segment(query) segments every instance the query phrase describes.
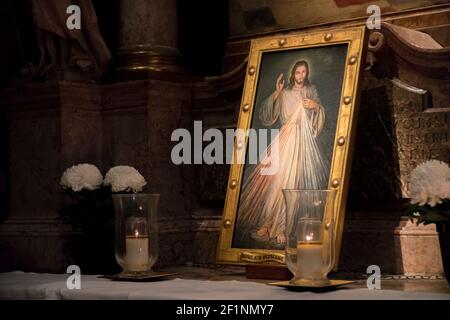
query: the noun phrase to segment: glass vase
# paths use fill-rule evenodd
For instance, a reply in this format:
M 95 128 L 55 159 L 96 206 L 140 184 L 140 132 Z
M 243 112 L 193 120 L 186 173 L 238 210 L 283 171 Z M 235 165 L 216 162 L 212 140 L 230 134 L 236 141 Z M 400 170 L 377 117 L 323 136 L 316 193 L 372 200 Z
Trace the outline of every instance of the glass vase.
M 290 282 L 292 284 L 309 286 L 310 285 L 325 285 L 330 284 L 327 276 L 334 266 L 335 259 L 334 236 L 334 211 L 336 190 L 295 190 L 283 190 L 286 206 L 286 261 L 288 268 L 294 275 Z
M 158 256 L 158 238 L 157 215 L 157 210 L 159 198 L 159 194 L 114 194 L 113 198 L 115 209 L 115 254 L 117 262 L 123 269 L 122 273 L 128 275 L 141 275 L 151 273 L 151 269 L 157 260 Z

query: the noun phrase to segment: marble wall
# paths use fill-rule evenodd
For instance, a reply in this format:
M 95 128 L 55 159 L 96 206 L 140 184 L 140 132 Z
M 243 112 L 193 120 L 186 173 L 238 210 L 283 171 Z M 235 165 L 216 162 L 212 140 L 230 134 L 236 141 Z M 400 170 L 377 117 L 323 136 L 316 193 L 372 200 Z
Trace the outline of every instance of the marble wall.
M 131 165 L 138 169 L 148 181 L 145 191 L 160 193 L 160 213 L 162 241 L 161 252 L 166 252 L 162 264 L 179 263 L 190 259 L 192 248 L 192 234 L 189 222 L 189 186 L 183 176 L 181 167 L 173 165 L 170 159 L 170 134 L 180 123 L 186 103 L 189 99 L 189 88 L 184 85 L 150 80 L 122 83 L 105 86 L 60 81 L 56 83 L 34 84 L 21 88 L 6 89 L 1 93 L 5 107 L 1 109 L 7 118 L 9 145 L 8 177 L 10 182 L 8 186 L 10 209 L 6 220 L 0 227 L 0 244 L 2 255 L 0 270 L 12 269 L 62 271 L 71 262 L 70 243 L 74 236 L 79 236 L 79 230 L 74 230 L 62 220 L 61 213 L 64 197 L 59 182 L 62 173 L 66 168 L 75 164 L 87 162 L 97 165 L 103 173 L 113 165 Z M 188 225 L 179 225 L 178 220 L 188 220 Z

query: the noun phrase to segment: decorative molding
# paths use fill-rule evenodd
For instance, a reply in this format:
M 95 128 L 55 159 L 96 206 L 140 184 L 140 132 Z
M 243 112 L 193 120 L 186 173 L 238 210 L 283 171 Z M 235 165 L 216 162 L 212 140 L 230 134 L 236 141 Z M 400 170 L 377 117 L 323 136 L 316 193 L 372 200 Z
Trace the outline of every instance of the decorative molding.
M 287 35 L 301 31 L 310 31 L 325 30 L 329 28 L 340 27 L 347 27 L 360 26 L 365 24 L 367 20 L 367 16 L 336 22 L 323 23 L 299 28 L 292 28 L 276 30 L 254 34 L 230 37 L 226 45 L 224 61 L 224 66 L 225 70 L 229 70 L 233 69 L 243 61 L 247 57 L 250 47 L 250 43 L 251 39 L 273 35 Z M 381 21 L 413 29 L 419 29 L 430 26 L 450 24 L 450 4 L 443 4 L 426 8 L 414 9 L 402 12 L 383 14 Z
M 450 95 L 450 47 L 442 47 L 432 38 L 429 35 L 422 32 L 387 23 L 382 23 L 381 30 L 372 32 L 369 49 L 371 56 L 372 71 L 379 77 L 397 78 L 407 85 L 420 89 L 430 91 L 432 98 L 432 107 L 447 108 Z
M 72 234 L 80 234 L 80 230 L 74 230 L 69 224 L 65 223 L 62 219 L 53 217 L 41 218 L 18 217 L 7 219 L 0 227 L 0 237 L 23 236 L 29 237 L 50 236 L 56 236 Z M 222 217 L 218 215 L 195 215 L 191 218 L 158 218 L 158 226 L 160 234 L 185 233 L 210 232 L 219 232 L 221 224 Z

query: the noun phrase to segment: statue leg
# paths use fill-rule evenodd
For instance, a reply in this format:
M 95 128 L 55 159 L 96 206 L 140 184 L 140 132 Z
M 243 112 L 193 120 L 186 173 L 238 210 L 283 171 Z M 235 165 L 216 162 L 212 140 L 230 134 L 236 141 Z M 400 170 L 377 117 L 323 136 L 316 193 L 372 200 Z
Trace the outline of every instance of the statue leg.
M 54 39 L 52 35 L 44 31 L 43 36 L 45 38 L 46 46 L 48 52 L 50 57 L 50 63 L 42 69 L 41 74 L 41 75 L 45 75 L 52 67 L 54 67 L 57 62 L 57 54 L 56 49 L 54 43 Z
M 36 29 L 37 40 L 39 49 L 40 56 L 39 65 L 38 63 L 37 69 L 33 70 L 33 76 L 37 76 L 41 75 L 44 68 L 46 53 L 45 37 L 43 33 L 40 29 Z

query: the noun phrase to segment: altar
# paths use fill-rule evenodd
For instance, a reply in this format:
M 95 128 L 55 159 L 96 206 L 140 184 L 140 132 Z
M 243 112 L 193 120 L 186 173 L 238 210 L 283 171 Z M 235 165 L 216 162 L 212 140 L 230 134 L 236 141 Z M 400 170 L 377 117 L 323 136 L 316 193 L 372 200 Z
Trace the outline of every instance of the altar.
M 122 282 L 99 278 L 97 275 L 81 275 L 81 289 L 68 289 L 66 284 L 69 274 L 29 273 L 17 271 L 0 274 L 0 299 L 25 299 L 76 300 L 97 299 L 108 300 L 114 299 L 121 300 L 127 299 L 176 300 L 233 300 L 245 304 L 246 300 L 257 300 L 264 304 L 271 300 L 450 300 L 450 289 L 442 278 L 426 279 L 381 279 L 381 290 L 369 290 L 364 279 L 339 289 L 327 291 L 291 291 L 267 284 L 275 281 L 248 279 L 244 276 L 244 269 L 235 267 L 215 268 L 205 268 L 192 266 L 176 267 L 165 268 L 164 271 L 178 273 L 169 279 L 155 282 Z

